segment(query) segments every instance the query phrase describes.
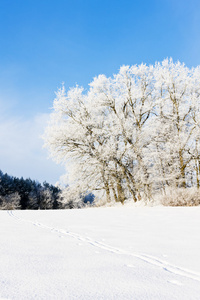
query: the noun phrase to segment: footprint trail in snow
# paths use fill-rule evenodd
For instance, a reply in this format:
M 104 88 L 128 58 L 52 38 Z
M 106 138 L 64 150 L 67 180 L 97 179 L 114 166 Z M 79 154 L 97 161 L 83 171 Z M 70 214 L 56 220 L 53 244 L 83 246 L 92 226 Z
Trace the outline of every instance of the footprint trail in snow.
M 14 211 L 8 211 L 9 216 L 16 219 L 16 220 L 30 223 L 35 226 L 45 229 L 49 230 L 53 233 L 57 233 L 60 238 L 62 234 L 63 235 L 66 235 L 71 237 L 79 241 L 88 243 L 93 246 L 109 252 L 114 253 L 120 255 L 125 255 L 134 257 L 139 259 L 145 262 L 158 267 L 165 271 L 171 272 L 173 274 L 185 277 L 190 279 L 195 280 L 200 282 L 200 273 L 185 269 L 169 263 L 156 257 L 145 254 L 136 253 L 124 250 L 110 246 L 106 244 L 78 234 L 64 229 L 59 229 L 45 225 L 41 223 L 32 221 L 17 217 L 13 212 Z M 180 281 L 172 280 L 171 279 L 170 283 L 178 285 L 181 285 Z M 128 265 L 128 267 L 133 267 L 132 265 Z

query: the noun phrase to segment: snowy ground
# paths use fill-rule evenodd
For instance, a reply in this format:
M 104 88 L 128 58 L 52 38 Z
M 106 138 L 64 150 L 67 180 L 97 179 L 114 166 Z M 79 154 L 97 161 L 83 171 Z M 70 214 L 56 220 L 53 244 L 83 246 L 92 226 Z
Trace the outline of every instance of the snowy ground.
M 180 300 L 189 299 L 200 299 L 200 207 L 179 208 L 165 207 L 116 207 L 114 208 L 93 208 L 80 210 L 46 211 L 0 211 L 0 299 L 59 299 L 154 299 L 176 299 Z

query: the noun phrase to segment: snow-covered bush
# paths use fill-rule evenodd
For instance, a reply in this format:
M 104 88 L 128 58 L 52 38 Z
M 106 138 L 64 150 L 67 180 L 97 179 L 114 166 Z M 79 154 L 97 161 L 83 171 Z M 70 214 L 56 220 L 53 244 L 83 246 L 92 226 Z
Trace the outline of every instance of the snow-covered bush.
M 160 203 L 164 205 L 165 206 L 196 206 L 200 205 L 200 190 L 195 188 L 190 188 L 186 189 L 184 188 L 181 188 L 177 189 L 172 189 L 167 191 L 165 195 L 160 195 L 159 197 Z
M 83 196 L 80 193 L 78 189 L 67 186 L 67 187 L 63 189 L 58 200 L 59 202 L 59 207 L 63 209 L 67 209 L 82 208 L 86 205 L 83 200 Z

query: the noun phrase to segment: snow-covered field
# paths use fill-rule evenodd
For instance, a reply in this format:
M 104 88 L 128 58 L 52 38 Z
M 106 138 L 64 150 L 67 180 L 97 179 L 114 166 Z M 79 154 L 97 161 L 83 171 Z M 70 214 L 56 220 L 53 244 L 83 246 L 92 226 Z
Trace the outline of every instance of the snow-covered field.
M 0 211 L 0 299 L 88 299 L 176 299 L 180 300 L 189 299 L 200 299 L 200 207 L 177 208 L 173 207 L 114 207 L 110 208 L 92 208 L 79 210 L 45 211 Z

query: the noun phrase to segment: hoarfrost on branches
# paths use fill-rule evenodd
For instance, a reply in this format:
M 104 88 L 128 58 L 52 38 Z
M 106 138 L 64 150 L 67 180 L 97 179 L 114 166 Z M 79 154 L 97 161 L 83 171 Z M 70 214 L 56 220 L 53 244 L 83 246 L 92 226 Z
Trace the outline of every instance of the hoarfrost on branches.
M 50 122 L 45 133 L 45 144 L 48 148 L 53 158 L 70 166 L 68 170 L 70 180 L 68 193 L 76 191 L 77 195 L 91 192 L 105 198 L 107 202 L 118 201 L 122 203 L 129 198 L 137 201 L 143 198 L 151 200 L 157 192 L 166 193 L 167 188 L 183 188 L 194 187 L 199 188 L 200 184 L 200 73 L 200 67 L 190 69 L 179 62 L 174 63 L 171 59 L 149 66 L 144 64 L 131 66 L 122 66 L 118 73 L 111 78 L 104 75 L 99 75 L 89 85 L 89 90 L 85 91 L 82 87 L 77 86 L 66 93 L 64 86 L 58 91 L 54 104 Z

